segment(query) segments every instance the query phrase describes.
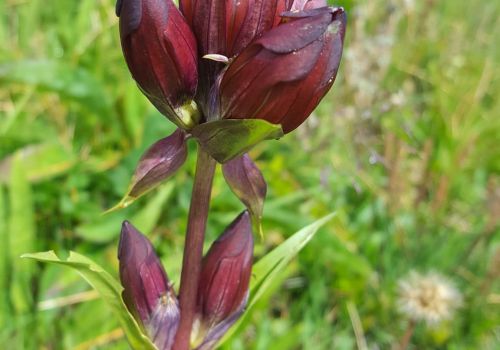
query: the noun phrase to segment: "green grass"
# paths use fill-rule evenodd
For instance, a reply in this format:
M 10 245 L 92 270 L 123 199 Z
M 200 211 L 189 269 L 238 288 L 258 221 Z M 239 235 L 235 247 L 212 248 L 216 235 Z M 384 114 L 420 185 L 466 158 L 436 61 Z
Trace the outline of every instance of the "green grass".
M 252 311 L 245 324 L 222 348 L 227 349 L 335 349 L 372 348 L 388 349 L 399 342 L 409 322 L 397 309 L 397 282 L 411 271 L 436 271 L 450 278 L 463 295 L 464 303 L 452 319 L 433 327 L 418 323 L 411 341 L 413 349 L 498 349 L 500 342 L 500 244 L 498 219 L 500 215 L 500 66 L 500 2 L 492 1 L 441 0 L 413 1 L 354 0 L 340 3 L 349 11 L 348 37 L 340 74 L 332 91 L 305 125 L 284 139 L 259 145 L 252 153 L 264 173 L 270 188 L 264 214 L 265 238 L 256 245 L 257 258 L 311 221 L 335 210 L 339 215 L 320 232 Z M 187 163 L 168 184 L 121 212 L 100 216 L 122 197 L 139 156 L 151 143 L 174 130 L 172 125 L 149 105 L 130 77 L 121 54 L 113 0 L 29 0 L 0 0 L 0 342 L 14 349 L 123 349 L 127 347 L 110 313 L 76 274 L 58 267 L 34 264 L 17 258 L 21 253 L 53 249 L 63 254 L 71 249 L 89 256 L 115 274 L 117 270 L 116 251 L 121 219 L 129 218 L 147 231 L 160 253 L 170 276 L 177 282 L 194 166 L 194 143 Z M 208 234 L 212 240 L 243 208 L 217 174 Z

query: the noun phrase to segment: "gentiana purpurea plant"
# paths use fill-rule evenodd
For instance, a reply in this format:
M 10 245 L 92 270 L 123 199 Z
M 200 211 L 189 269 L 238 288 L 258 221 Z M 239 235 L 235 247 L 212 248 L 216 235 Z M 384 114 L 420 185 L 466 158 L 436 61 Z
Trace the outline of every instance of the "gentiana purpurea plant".
M 198 144 L 198 154 L 186 234 L 179 289 L 177 293 L 150 241 L 128 221 L 123 223 L 118 250 L 119 271 L 122 288 L 121 299 L 131 320 L 124 316 L 125 332 L 133 348 L 166 350 L 213 349 L 244 312 L 249 300 L 253 257 L 254 233 L 262 234 L 261 223 L 267 187 L 263 175 L 246 152 L 262 140 L 279 138 L 295 129 L 306 120 L 332 86 L 340 64 L 347 16 L 341 7 L 328 7 L 325 0 L 179 0 L 179 8 L 170 0 L 117 0 L 116 9 L 119 21 L 121 43 L 127 65 L 138 86 L 151 103 L 178 128 L 173 134 L 155 143 L 140 159 L 126 195 L 114 210 L 126 206 L 170 177 L 183 165 L 188 153 L 187 142 L 193 138 Z M 203 257 L 203 249 L 213 178 L 217 163 L 221 164 L 226 183 L 247 208 L 226 229 Z M 91 277 L 81 274 L 95 287 Z M 41 260 L 55 262 L 53 256 Z

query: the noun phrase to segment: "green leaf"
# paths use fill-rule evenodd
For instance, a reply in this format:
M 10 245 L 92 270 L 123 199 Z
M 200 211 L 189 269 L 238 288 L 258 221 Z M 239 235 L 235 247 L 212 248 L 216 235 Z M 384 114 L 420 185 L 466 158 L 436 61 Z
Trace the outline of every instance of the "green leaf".
M 76 270 L 99 294 L 117 316 L 130 343 L 133 348 L 139 350 L 157 350 L 146 335 L 142 332 L 140 326 L 127 309 L 122 297 L 123 288 L 120 283 L 102 268 L 86 257 L 71 251 L 67 260 L 62 260 L 52 251 L 48 251 L 31 254 L 25 254 L 21 257 L 44 262 L 57 264 L 69 267 Z
M 77 157 L 68 150 L 61 144 L 57 142 L 49 142 L 44 144 L 30 145 L 21 149 L 11 156 L 6 158 L 0 162 L 0 183 L 4 183 L 8 181 L 8 175 L 14 159 L 18 154 L 22 154 L 24 165 L 24 170 L 29 181 L 38 181 L 62 174 L 71 168 L 77 161 Z
M 297 255 L 314 236 L 321 227 L 333 218 L 336 214 L 332 213 L 305 227 L 291 236 L 284 242 L 262 258 L 253 266 L 249 300 L 247 306 L 247 310 L 251 308 L 266 291 L 270 286 L 279 273 L 283 271 L 289 264 L 292 259 Z M 222 342 L 228 339 L 235 330 L 239 328 L 245 317 L 246 312 L 235 324 L 224 337 Z
M 128 133 L 133 141 L 133 145 L 137 147 L 140 146 L 141 139 L 143 135 L 145 126 L 144 115 L 145 113 L 143 109 L 144 103 L 144 99 L 142 95 L 137 93 L 137 85 L 133 79 L 128 79 L 126 83 L 123 86 L 123 111 L 124 125 Z
M 35 250 L 35 230 L 35 219 L 33 206 L 32 191 L 25 173 L 24 160 L 19 153 L 13 160 L 10 173 L 9 190 L 9 202 L 10 206 L 9 225 L 8 229 L 9 235 L 9 246 L 8 250 L 12 264 L 11 269 L 12 280 L 10 291 L 10 295 L 14 309 L 19 314 L 24 314 L 31 310 L 33 303 L 33 297 L 31 293 L 32 287 L 32 279 L 35 267 L 33 263 L 18 260 L 22 253 L 28 250 Z
M 149 199 L 145 207 L 138 212 L 131 220 L 136 228 L 142 232 L 148 233 L 152 231 L 157 223 L 164 208 L 163 207 L 170 197 L 173 191 L 174 187 L 174 183 L 170 182 L 161 187 L 157 193 Z
M 116 212 L 111 212 L 106 215 L 102 215 L 90 222 L 81 225 L 76 228 L 76 234 L 88 241 L 98 243 L 106 243 L 114 239 L 119 235 L 122 222 L 127 218 L 127 213 L 121 211 Z M 162 211 L 163 206 L 170 197 L 174 187 L 174 183 L 165 183 L 148 201 L 145 207 L 143 208 L 132 217 L 131 220 L 141 232 L 151 232 L 157 223 Z
M 81 68 L 74 67 L 64 62 L 48 60 L 25 60 L 12 63 L 8 63 L 0 65 L 0 82 L 12 82 L 24 84 L 33 85 L 49 91 L 55 92 L 64 97 L 78 102 L 83 106 L 99 114 L 105 115 L 111 113 L 111 107 L 110 100 L 105 91 L 101 83 L 96 80 L 89 72 Z
M 305 246 L 314 236 L 321 227 L 334 217 L 335 214 L 330 214 L 305 227 L 293 235 L 284 242 L 262 258 L 253 266 L 251 283 L 250 288 L 250 296 L 247 308 L 251 308 L 265 291 L 275 276 L 286 267 L 289 263 Z
M 9 290 L 8 279 L 9 272 L 8 241 L 8 233 L 6 221 L 7 217 L 6 209 L 6 201 L 4 189 L 2 185 L 0 185 L 0 242 L 3 242 L 0 245 L 0 291 L 5 291 Z M 1 292 L 0 295 L 0 330 L 5 327 L 8 320 L 9 310 L 6 293 Z
M 263 140 L 278 139 L 284 135 L 280 125 L 276 125 L 260 119 L 226 119 L 217 121 L 200 124 L 191 130 L 191 134 L 195 137 L 204 150 L 220 163 L 224 163 L 247 152 L 254 146 Z

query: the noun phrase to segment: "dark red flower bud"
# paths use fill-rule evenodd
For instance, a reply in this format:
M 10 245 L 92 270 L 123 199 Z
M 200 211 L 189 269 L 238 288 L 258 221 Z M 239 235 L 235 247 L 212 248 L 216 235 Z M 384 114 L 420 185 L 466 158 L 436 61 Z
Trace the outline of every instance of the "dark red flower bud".
M 237 54 L 255 38 L 279 23 L 281 19 L 279 15 L 286 10 L 287 0 L 214 0 L 210 1 L 190 0 L 180 0 L 180 7 L 188 22 L 191 26 L 198 40 L 201 55 L 212 54 L 219 54 L 228 57 L 232 57 Z
M 225 333 L 229 328 L 239 317 L 244 310 L 248 297 L 248 293 L 253 257 L 253 238 L 249 213 L 245 211 L 236 218 L 225 231 L 212 245 L 203 260 L 198 299 L 199 312 L 201 321 L 195 335 L 200 344 L 197 349 L 210 349 Z
M 267 185 L 262 173 L 255 163 L 251 159 L 248 154 L 247 154 L 229 161 L 222 165 L 223 176 L 233 192 L 243 203 L 251 213 L 254 224 L 255 231 L 262 235 L 261 221 L 263 212 L 264 201 L 267 193 Z
M 118 252 L 120 279 L 124 288 L 123 295 L 125 303 L 131 312 L 142 326 L 150 338 L 159 350 L 167 350 L 171 349 L 180 319 L 180 312 L 177 298 L 160 261 L 148 239 L 128 222 L 124 221 L 122 228 Z
M 122 47 L 126 61 L 133 77 L 143 92 L 159 111 L 183 129 L 190 128 L 195 124 L 191 115 L 193 111 L 186 111 L 180 108 L 185 105 L 189 108 L 196 91 L 198 81 L 197 64 L 197 48 L 195 38 L 183 16 L 171 0 L 118 0 L 116 8 L 117 14 L 120 18 L 120 32 Z
M 163 181 L 173 175 L 185 162 L 187 155 L 186 134 L 181 129 L 177 129 L 174 133 L 167 137 L 158 141 L 150 147 L 140 159 L 134 174 L 128 195 L 135 198 L 140 196 L 158 185 Z
M 263 119 L 275 124 L 281 124 L 285 133 L 292 131 L 308 117 L 331 87 L 337 74 L 342 52 L 346 21 L 346 17 L 343 8 L 322 7 L 298 11 L 290 11 L 283 14 L 283 23 L 267 32 L 248 46 L 229 66 L 220 83 L 219 112 L 223 118 L 236 119 Z M 302 5 L 306 6 L 321 5 L 321 1 L 312 1 Z

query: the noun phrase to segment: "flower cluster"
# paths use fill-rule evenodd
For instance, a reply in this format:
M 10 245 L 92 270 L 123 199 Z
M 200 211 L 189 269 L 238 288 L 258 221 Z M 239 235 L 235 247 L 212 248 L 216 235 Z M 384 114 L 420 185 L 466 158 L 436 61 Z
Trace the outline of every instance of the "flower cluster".
M 179 299 L 150 242 L 127 221 L 123 224 L 119 250 L 120 272 L 124 301 L 144 332 L 159 350 L 184 349 L 211 350 L 242 314 L 247 304 L 253 256 L 252 226 L 261 233 L 260 223 L 267 186 L 261 172 L 245 152 L 262 140 L 279 137 L 294 130 L 308 117 L 331 87 L 337 74 L 342 53 L 346 21 L 344 9 L 336 7 L 328 7 L 325 0 L 179 0 L 179 8 L 170 0 L 117 0 L 116 9 L 119 20 L 121 44 L 129 70 L 143 93 L 157 109 L 179 127 L 173 134 L 155 143 L 140 159 L 127 194 L 118 207 L 124 207 L 172 175 L 187 160 L 187 138 L 194 137 L 201 147 L 196 177 L 203 176 L 204 185 L 193 191 L 192 206 L 205 208 L 199 211 L 190 211 L 190 224 L 199 221 L 199 226 L 188 225 Z M 248 209 L 235 219 L 214 243 L 201 262 L 206 216 L 215 161 L 223 163 L 223 174 L 230 188 Z
M 325 0 L 180 0 L 179 10 L 171 0 L 118 0 L 116 11 L 120 19 L 120 34 L 124 55 L 133 77 L 143 92 L 159 111 L 187 132 L 200 123 L 223 119 L 262 119 L 281 126 L 285 133 L 292 131 L 307 118 L 333 84 L 339 67 L 342 52 L 346 20 L 344 9 L 328 7 Z

